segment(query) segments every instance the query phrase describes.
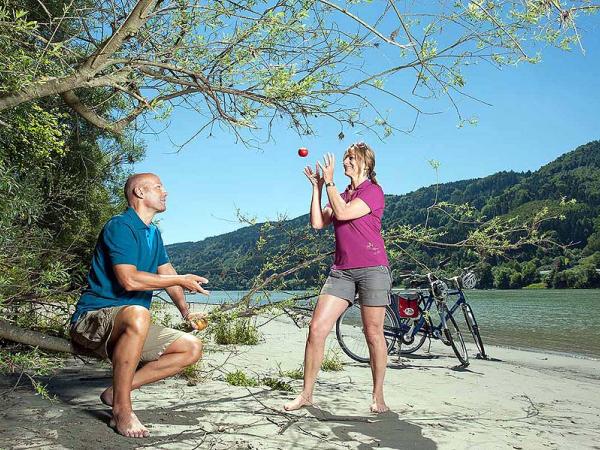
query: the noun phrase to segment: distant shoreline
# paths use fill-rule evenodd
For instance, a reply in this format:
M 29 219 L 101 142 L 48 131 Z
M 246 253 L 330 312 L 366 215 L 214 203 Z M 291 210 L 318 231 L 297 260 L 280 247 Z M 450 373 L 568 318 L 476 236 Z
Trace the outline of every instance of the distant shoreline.
M 505 289 L 499 288 L 477 288 L 471 290 L 473 291 L 600 291 L 600 288 L 552 288 L 546 287 L 542 288 L 534 287 L 523 287 L 521 288 L 509 288 Z M 212 291 L 231 292 L 246 292 L 250 290 L 250 288 L 245 289 L 233 288 L 211 287 L 207 284 L 206 288 Z M 286 292 L 302 292 L 312 290 L 318 290 L 321 286 L 313 287 L 290 289 L 284 290 Z M 393 286 L 393 290 L 409 290 L 410 288 Z

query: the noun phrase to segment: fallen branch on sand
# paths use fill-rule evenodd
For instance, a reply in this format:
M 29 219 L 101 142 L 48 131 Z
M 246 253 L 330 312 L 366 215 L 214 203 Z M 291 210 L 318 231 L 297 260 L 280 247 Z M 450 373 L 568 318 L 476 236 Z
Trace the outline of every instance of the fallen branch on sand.
M 78 353 L 73 347 L 69 340 L 62 338 L 48 335 L 43 333 L 22 328 L 12 324 L 4 320 L 0 320 L 0 339 L 4 339 L 19 343 L 28 345 L 42 349 L 51 351 L 75 354 Z

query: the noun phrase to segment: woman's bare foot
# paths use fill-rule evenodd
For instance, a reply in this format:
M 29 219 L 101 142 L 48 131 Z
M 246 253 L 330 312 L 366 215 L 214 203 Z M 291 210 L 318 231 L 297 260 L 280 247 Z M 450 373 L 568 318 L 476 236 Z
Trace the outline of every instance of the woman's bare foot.
M 141 423 L 135 414 L 132 412 L 121 414 L 113 414 L 113 417 L 110 421 L 109 426 L 115 429 L 116 432 L 126 437 L 139 438 L 149 437 L 150 433 L 149 430 L 144 426 Z
M 370 407 L 370 411 L 374 413 L 383 413 L 389 411 L 389 407 L 388 407 L 383 399 L 373 398 L 373 402 Z
M 107 406 L 112 407 L 113 401 L 113 393 L 112 386 L 108 388 L 100 395 L 100 398 L 101 402 Z
M 284 405 L 284 411 L 292 411 L 297 410 L 305 406 L 312 406 L 312 396 L 304 396 L 301 392 L 296 399 Z

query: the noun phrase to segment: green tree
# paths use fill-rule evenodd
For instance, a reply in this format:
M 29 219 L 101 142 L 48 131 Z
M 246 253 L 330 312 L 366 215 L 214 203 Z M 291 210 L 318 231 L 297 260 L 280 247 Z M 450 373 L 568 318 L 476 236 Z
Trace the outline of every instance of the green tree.
M 522 286 L 526 286 L 540 281 L 538 270 L 538 266 L 535 261 L 526 261 L 522 266 Z
M 492 270 L 492 265 L 488 263 L 483 263 L 478 266 L 477 271 L 479 278 L 478 287 L 484 289 L 488 289 L 494 287 L 494 278 Z
M 495 288 L 500 289 L 508 289 L 510 286 L 511 275 L 513 274 L 513 271 L 509 268 L 505 266 L 495 267 L 492 271 L 494 280 L 493 284 Z
M 587 244 L 585 248 L 585 253 L 589 255 L 596 252 L 600 252 L 600 216 L 597 216 L 594 221 L 594 225 L 593 232 L 587 239 Z
M 47 98 L 25 103 L 6 112 L 0 125 L 0 317 L 29 328 L 50 328 L 60 334 L 64 333 L 70 307 L 84 283 L 90 256 L 101 226 L 109 217 L 122 209 L 123 201 L 120 192 L 129 163 L 134 162 L 143 156 L 143 147 L 133 144 L 128 132 L 116 137 L 83 120 L 57 98 Z M 0 41 L 10 44 L 3 47 L 2 58 L 13 63 L 29 64 L 25 45 L 2 33 Z M 122 104 L 116 99 L 105 98 L 98 111 L 104 114 L 117 113 Z M 13 82 L 14 72 L 0 70 L 0 84 L 5 87 Z M 58 2 L 46 5 L 49 14 L 59 14 L 64 4 Z M 89 90 L 83 96 L 91 101 L 102 96 L 104 92 Z M 32 11 L 39 11 L 39 3 L 34 0 L 29 5 Z M 39 70 L 48 68 L 43 63 Z
M 524 286 L 523 277 L 522 273 L 513 270 L 510 272 L 509 283 L 509 287 L 512 289 L 519 289 Z

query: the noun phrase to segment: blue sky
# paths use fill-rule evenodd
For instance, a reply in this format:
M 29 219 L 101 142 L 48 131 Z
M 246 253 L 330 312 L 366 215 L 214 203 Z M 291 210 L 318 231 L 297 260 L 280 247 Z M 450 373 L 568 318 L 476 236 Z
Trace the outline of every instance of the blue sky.
M 352 134 L 352 130 L 344 130 L 346 138 L 338 141 L 339 126 L 327 121 L 314 122 L 318 134 L 309 138 L 299 137 L 283 125 L 274 131 L 272 141 L 261 146 L 260 150 L 247 148 L 236 142 L 231 132 L 216 132 L 212 138 L 198 137 L 178 153 L 172 142 L 183 143 L 198 126 L 198 117 L 189 111 L 177 111 L 171 118 L 165 131 L 156 136 L 146 136 L 147 149 L 146 158 L 134 167 L 135 171 L 149 171 L 159 174 L 169 193 L 167 211 L 160 216 L 160 226 L 166 243 L 196 241 L 243 227 L 236 219 L 236 208 L 261 222 L 284 214 L 292 218 L 308 212 L 311 188 L 301 169 L 308 163 L 312 165 L 326 152 L 334 152 L 339 159 L 350 143 L 360 140 L 370 143 L 376 152 L 378 179 L 386 194 L 403 194 L 435 182 L 435 174 L 427 162 L 433 158 L 441 163 L 440 178 L 442 182 L 485 176 L 503 170 L 534 170 L 582 144 L 600 138 L 600 27 L 596 16 L 588 25 L 584 38 L 585 56 L 577 48 L 568 53 L 549 48 L 543 50 L 543 61 L 537 65 L 525 64 L 497 69 L 489 65 L 472 66 L 466 74 L 466 91 L 493 106 L 462 100 L 460 104 L 464 117 L 477 116 L 478 125 L 457 128 L 457 115 L 445 102 L 429 103 L 429 109 L 443 112 L 432 116 L 422 116 L 411 134 L 397 133 L 382 141 L 372 134 Z M 373 100 L 393 114 L 399 106 L 388 98 L 376 96 Z M 398 111 L 396 126 L 408 127 L 412 119 Z M 338 165 L 335 182 L 343 187 L 347 181 Z M 297 149 L 301 146 L 309 148 L 308 158 L 297 157 Z

